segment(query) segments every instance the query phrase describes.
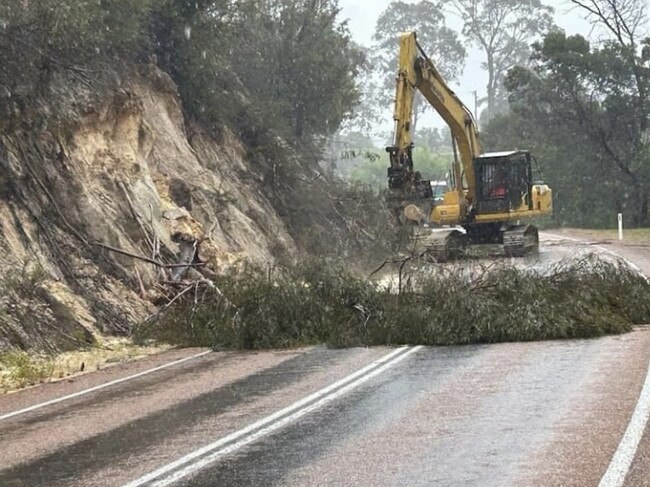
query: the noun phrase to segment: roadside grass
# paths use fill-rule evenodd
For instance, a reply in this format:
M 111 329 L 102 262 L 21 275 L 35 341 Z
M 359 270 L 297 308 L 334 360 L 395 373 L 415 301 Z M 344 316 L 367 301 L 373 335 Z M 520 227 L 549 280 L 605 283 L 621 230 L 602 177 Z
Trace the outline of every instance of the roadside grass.
M 23 388 L 30 385 L 39 383 L 50 379 L 54 371 L 54 363 L 46 357 L 31 355 L 24 351 L 11 351 L 0 354 L 0 391 L 5 392 L 17 388 Z
M 402 276 L 400 290 L 355 276 L 343 266 L 327 262 L 310 262 L 291 269 L 267 270 L 250 268 L 223 276 L 215 281 L 196 285 L 172 305 L 134 330 L 136 340 L 155 339 L 184 346 L 209 346 L 215 349 L 252 349 L 289 348 L 306 345 L 325 344 L 334 347 L 388 345 L 443 345 L 594 337 L 630 331 L 634 325 L 650 323 L 650 284 L 623 261 L 590 254 L 581 258 L 561 262 L 543 271 L 518 268 L 507 263 L 466 271 L 457 267 L 421 265 Z
M 71 351 L 55 355 L 36 354 L 18 350 L 0 353 L 0 393 L 7 393 L 37 384 L 65 379 L 78 375 L 83 372 L 94 371 L 102 369 L 118 363 L 133 361 L 169 349 L 169 345 L 134 345 L 129 340 L 121 338 L 109 338 L 92 348 L 85 350 Z
M 559 229 L 552 232 L 560 235 L 565 234 L 573 236 L 586 238 L 594 240 L 610 240 L 618 242 L 618 230 L 614 229 L 601 230 L 587 229 Z M 650 228 L 638 228 L 636 229 L 624 229 L 624 240 L 621 242 L 623 245 L 628 244 L 638 245 L 639 244 L 645 244 L 650 245 Z

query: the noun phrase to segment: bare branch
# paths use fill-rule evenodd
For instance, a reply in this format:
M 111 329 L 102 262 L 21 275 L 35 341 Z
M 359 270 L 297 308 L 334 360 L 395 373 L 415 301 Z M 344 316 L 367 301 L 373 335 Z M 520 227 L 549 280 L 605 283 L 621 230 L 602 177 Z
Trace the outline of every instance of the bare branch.
M 106 250 L 139 260 L 146 262 L 161 268 L 167 268 L 174 269 L 172 268 L 191 267 L 202 267 L 206 265 L 206 263 L 193 263 L 171 264 L 166 264 L 147 257 L 131 253 L 122 249 L 117 248 L 97 242 L 93 244 Z

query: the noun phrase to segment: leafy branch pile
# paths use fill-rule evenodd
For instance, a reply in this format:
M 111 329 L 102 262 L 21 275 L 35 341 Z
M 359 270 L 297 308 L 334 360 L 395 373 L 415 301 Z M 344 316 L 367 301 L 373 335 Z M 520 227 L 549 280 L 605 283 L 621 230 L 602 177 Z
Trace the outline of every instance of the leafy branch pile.
M 135 330 L 140 339 L 154 338 L 178 344 L 210 346 L 216 349 L 251 349 L 282 348 L 325 343 L 334 347 L 413 344 L 438 345 L 592 337 L 627 332 L 636 324 L 650 323 L 650 283 L 621 261 L 604 260 L 594 255 L 559 263 L 541 274 L 506 265 L 482 270 L 471 277 L 457 269 L 441 268 L 425 271 L 415 271 L 401 279 L 406 284 L 398 291 L 355 276 L 340 267 L 325 263 L 308 263 L 299 268 L 266 271 L 250 268 L 224 276 L 215 281 L 195 285 L 171 306 Z

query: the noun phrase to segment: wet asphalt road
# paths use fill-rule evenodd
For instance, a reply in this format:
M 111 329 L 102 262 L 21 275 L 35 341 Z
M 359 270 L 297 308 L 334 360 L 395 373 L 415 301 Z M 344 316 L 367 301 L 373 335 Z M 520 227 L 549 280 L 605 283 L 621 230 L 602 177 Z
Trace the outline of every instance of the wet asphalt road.
M 329 401 L 265 434 L 263 426 L 250 432 L 259 436 L 237 448 L 236 440 L 224 443 L 230 450 L 201 468 L 193 468 L 193 459 L 183 477 L 169 485 L 188 486 L 311 485 L 432 485 L 449 486 L 548 485 L 597 486 L 625 430 L 639 396 L 650 359 L 650 330 L 640 329 L 628 335 L 594 340 L 431 348 L 397 351 L 385 348 L 337 350 L 317 348 L 293 351 L 254 353 L 213 353 L 110 387 L 0 421 L 0 486 L 118 486 L 128 484 L 197 450 L 291 406 L 381 359 L 389 366 L 371 365 L 365 381 L 346 392 L 343 385 L 332 390 Z M 123 365 L 63 382 L 0 397 L 0 415 L 142 371 L 198 351 L 174 351 L 133 364 Z M 647 431 L 625 485 L 650 486 L 650 439 Z M 549 252 L 556 257 L 575 253 L 573 246 L 554 244 Z M 645 267 L 645 255 L 629 256 Z M 290 416 L 288 412 L 267 424 L 271 426 Z M 550 262 L 552 255 L 542 252 L 540 263 Z M 385 362 L 389 353 L 401 361 Z

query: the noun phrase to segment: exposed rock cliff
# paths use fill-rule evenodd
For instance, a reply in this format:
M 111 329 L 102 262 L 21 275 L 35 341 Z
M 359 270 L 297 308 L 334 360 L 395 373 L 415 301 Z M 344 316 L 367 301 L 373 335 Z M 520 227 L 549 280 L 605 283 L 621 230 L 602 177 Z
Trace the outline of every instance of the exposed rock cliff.
M 57 104 L 42 101 L 38 113 L 20 114 L 24 108 L 15 94 L 2 100 L 4 113 L 10 113 L 14 119 L 29 118 L 29 125 L 4 121 L 0 126 L 0 271 L 0 350 L 12 346 L 41 349 L 75 347 L 104 333 L 127 333 L 132 324 L 148 316 L 158 296 L 157 283 L 170 279 L 170 271 L 102 248 L 100 244 L 168 263 L 178 262 L 179 241 L 201 240 L 200 258 L 216 270 L 244 259 L 271 263 L 277 254 L 294 255 L 297 246 L 262 189 L 263 180 L 247 158 L 244 145 L 226 129 L 216 139 L 184 118 L 175 86 L 165 74 L 152 68 L 146 73 L 133 74 L 115 82 L 101 96 L 89 95 L 90 90 L 77 81 L 59 80 L 53 83 L 50 93 L 58 98 Z

